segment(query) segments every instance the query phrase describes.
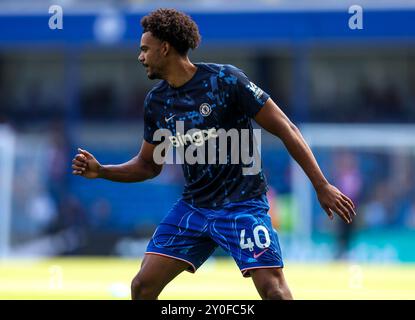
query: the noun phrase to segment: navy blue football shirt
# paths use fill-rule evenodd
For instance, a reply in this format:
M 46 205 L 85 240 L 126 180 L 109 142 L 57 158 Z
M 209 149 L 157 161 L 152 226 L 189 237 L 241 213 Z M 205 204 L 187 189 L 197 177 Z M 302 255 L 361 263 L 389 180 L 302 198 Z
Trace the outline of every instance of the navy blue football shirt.
M 193 77 L 183 85 L 176 88 L 171 86 L 165 81 L 159 82 L 147 95 L 144 105 L 144 139 L 151 144 L 159 144 L 160 140 L 155 140 L 154 133 L 160 129 L 169 129 L 172 135 L 168 137 L 173 145 L 185 149 L 194 144 L 199 145 L 207 140 L 217 140 L 217 130 L 222 129 L 226 132 L 231 132 L 239 134 L 239 146 L 231 145 L 232 139 L 227 139 L 226 146 L 237 151 L 247 147 L 253 149 L 253 129 L 251 121 L 268 99 L 269 95 L 253 84 L 241 70 L 231 65 L 225 65 L 206 63 L 195 63 L 197 70 Z M 186 183 L 185 184 L 182 199 L 198 207 L 214 208 L 230 202 L 242 201 L 259 195 L 267 191 L 267 184 L 261 169 L 257 174 L 246 175 L 242 169 L 247 166 L 239 159 L 236 164 L 232 159 L 230 150 L 224 163 L 219 161 L 220 143 L 216 143 L 217 163 L 202 162 L 190 163 L 184 159 L 182 166 Z M 177 129 L 179 121 L 183 127 L 184 131 L 181 135 Z M 243 140 L 243 132 L 248 132 L 247 139 Z M 187 132 L 200 132 L 195 135 L 186 135 Z

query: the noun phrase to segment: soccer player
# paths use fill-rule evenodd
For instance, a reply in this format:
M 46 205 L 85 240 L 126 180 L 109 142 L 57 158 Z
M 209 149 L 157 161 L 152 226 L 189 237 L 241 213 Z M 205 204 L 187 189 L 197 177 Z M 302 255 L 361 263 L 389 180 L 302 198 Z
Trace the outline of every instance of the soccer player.
M 252 145 L 254 138 L 251 119 L 255 120 L 260 126 L 281 139 L 289 152 L 302 168 L 313 185 L 320 203 L 331 220 L 335 213 L 348 224 L 355 214 L 353 202 L 326 180 L 309 148 L 298 129 L 268 95 L 249 80 L 241 70 L 233 66 L 208 63 L 192 63 L 188 57 L 188 51 L 197 47 L 200 41 L 200 37 L 197 25 L 188 15 L 173 9 L 159 9 L 142 18 L 141 51 L 137 60 L 145 67 L 149 79 L 162 79 L 146 96 L 144 109 L 144 138 L 139 154 L 126 163 L 115 165 L 102 165 L 87 150 L 79 149 L 73 161 L 73 174 L 89 178 L 100 178 L 121 182 L 139 182 L 156 177 L 162 171 L 162 164 L 155 160 L 154 154 L 161 141 L 157 139 L 155 133 L 160 129 L 168 129 L 172 134 L 169 138 L 175 147 L 187 148 L 192 145 L 214 140 L 219 129 L 249 132 L 248 143 Z M 282 257 L 277 235 L 267 214 L 269 207 L 266 196 L 268 188 L 262 170 L 255 174 L 243 174 L 244 164 L 231 162 L 229 156 L 224 163 L 189 163 L 185 160 L 182 166 L 186 182 L 182 196 L 158 226 L 149 243 L 140 270 L 133 280 L 131 288 L 133 299 L 156 299 L 166 285 L 184 270 L 195 272 L 208 258 L 219 245 L 233 257 L 244 276 L 252 278 L 260 296 L 264 299 L 293 299 L 284 277 Z M 185 133 L 193 128 L 199 135 L 183 134 L 179 137 L 175 122 L 183 122 Z

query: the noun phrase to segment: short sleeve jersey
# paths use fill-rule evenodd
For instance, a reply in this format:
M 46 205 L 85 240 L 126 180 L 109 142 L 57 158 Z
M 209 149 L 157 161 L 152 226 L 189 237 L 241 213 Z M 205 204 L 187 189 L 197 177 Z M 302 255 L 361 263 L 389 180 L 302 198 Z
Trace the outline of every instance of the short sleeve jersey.
M 177 147 L 183 147 L 185 155 L 188 147 L 199 142 L 200 138 L 206 139 L 206 147 L 213 144 L 214 152 L 210 153 L 205 148 L 204 161 L 190 162 L 185 158 L 182 165 L 185 181 L 183 199 L 195 206 L 213 208 L 232 202 L 242 201 L 254 197 L 267 191 L 267 184 L 261 168 L 256 174 L 245 174 L 243 169 L 249 166 L 241 158 L 242 150 L 249 150 L 248 155 L 253 155 L 253 150 L 259 146 L 254 144 L 255 136 L 251 120 L 259 111 L 270 96 L 250 81 L 243 71 L 231 65 L 224 65 L 208 63 L 195 63 L 197 70 L 193 77 L 181 87 L 176 88 L 172 87 L 164 80 L 158 83 L 147 95 L 144 105 L 144 139 L 151 144 L 159 144 L 161 140 L 155 139 L 157 130 L 166 129 L 171 133 L 170 141 Z M 218 142 L 218 131 L 227 134 L 225 145 Z M 209 161 L 207 154 L 216 154 L 216 162 Z M 219 153 L 226 146 L 227 150 L 223 159 Z M 235 151 L 239 153 L 239 157 L 232 158 Z M 180 136 L 180 125 L 183 130 Z M 237 138 L 232 139 L 232 135 Z

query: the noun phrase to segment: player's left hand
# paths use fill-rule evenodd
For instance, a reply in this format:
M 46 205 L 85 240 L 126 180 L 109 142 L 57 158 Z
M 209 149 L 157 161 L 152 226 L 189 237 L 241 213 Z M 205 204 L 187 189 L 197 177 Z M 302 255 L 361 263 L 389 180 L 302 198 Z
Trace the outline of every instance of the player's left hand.
M 351 199 L 349 198 L 341 192 L 334 186 L 330 184 L 326 184 L 316 190 L 318 198 L 322 208 L 324 209 L 331 220 L 334 218 L 333 213 L 335 213 L 343 219 L 348 224 L 352 222 L 352 217 L 356 215 L 355 206 Z

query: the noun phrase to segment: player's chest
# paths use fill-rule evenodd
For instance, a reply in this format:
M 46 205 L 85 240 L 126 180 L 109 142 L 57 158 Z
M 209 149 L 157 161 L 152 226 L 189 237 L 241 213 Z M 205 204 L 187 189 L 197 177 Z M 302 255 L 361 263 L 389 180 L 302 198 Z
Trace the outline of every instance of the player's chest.
M 214 94 L 210 92 L 202 92 L 195 94 L 188 92 L 168 95 L 160 105 L 159 112 L 159 119 L 158 124 L 159 128 L 169 129 L 174 132 L 178 124 L 186 131 L 196 128 L 200 129 L 217 128 L 223 128 L 227 126 L 232 118 L 232 105 L 229 98 L 224 95 L 218 93 Z

